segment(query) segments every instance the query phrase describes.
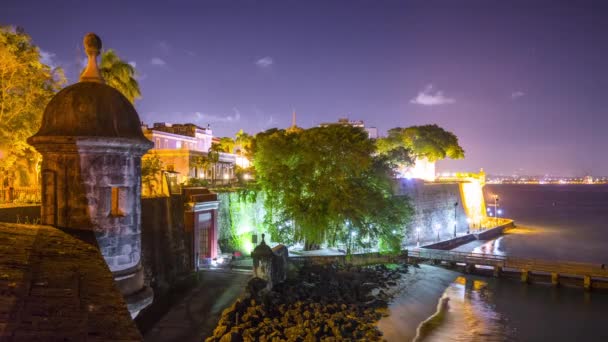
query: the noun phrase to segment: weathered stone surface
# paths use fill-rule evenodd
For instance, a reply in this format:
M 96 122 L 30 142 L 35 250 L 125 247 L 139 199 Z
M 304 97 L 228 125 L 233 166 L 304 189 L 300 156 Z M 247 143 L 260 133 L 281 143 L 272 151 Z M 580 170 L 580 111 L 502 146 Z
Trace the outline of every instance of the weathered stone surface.
M 282 282 L 286 279 L 289 256 L 287 248 L 281 244 L 271 249 L 264 241 L 264 234 L 262 234 L 262 242 L 256 247 L 252 253 L 254 277 L 262 279 L 266 282 L 266 289 L 270 290 L 277 284 Z
M 113 276 L 100 253 L 97 249 L 55 228 L 46 226 L 34 226 L 0 223 L 0 340 L 5 341 L 106 341 L 110 340 L 131 341 L 138 341 L 142 339 L 132 320 L 122 295 L 115 287 Z
M 43 136 L 84 136 L 130 138 L 147 141 L 142 132 L 139 117 L 131 103 L 117 90 L 105 84 L 90 82 L 79 82 L 62 89 L 48 104 L 43 115 L 41 128 L 34 137 Z
M 125 296 L 137 295 L 127 300 L 133 309 L 151 301 L 152 296 L 142 296 L 151 293 L 145 286 L 141 262 L 141 157 L 154 144 L 145 138 L 141 130 L 139 117 L 133 106 L 119 91 L 105 84 L 96 71 L 95 53 L 89 55 L 89 63 L 85 75 L 80 82 L 65 88 L 55 95 L 46 107 L 40 130 L 27 141 L 42 154 L 41 176 L 42 186 L 41 223 L 76 232 L 94 232 L 97 245 Z M 91 42 L 101 40 L 93 34 L 89 34 L 85 40 L 87 52 L 93 52 Z M 139 303 L 133 302 L 138 297 Z M 133 316 L 139 311 L 132 311 Z

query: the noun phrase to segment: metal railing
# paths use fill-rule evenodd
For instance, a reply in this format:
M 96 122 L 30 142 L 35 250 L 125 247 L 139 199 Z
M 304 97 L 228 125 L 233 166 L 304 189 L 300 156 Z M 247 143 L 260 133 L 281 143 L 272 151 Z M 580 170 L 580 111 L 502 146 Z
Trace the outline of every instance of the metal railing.
M 413 249 L 408 252 L 409 257 L 437 261 L 471 264 L 486 266 L 499 266 L 503 268 L 552 273 L 567 274 L 581 276 L 590 276 L 595 277 L 608 278 L 608 265 L 567 261 L 551 261 L 539 259 L 524 258 L 480 253 L 472 253 L 427 249 Z

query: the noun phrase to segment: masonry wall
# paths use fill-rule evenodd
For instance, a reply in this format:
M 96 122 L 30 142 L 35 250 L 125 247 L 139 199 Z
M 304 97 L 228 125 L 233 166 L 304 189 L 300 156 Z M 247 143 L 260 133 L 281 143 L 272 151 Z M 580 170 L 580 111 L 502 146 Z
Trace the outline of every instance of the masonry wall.
M 0 208 L 0 222 L 19 223 L 39 223 L 40 219 L 41 209 L 40 205 L 25 205 L 21 206 L 6 207 Z
M 415 212 L 412 221 L 406 228 L 406 244 L 415 244 L 419 238 L 421 242 L 421 244 L 436 241 L 439 233 L 439 238 L 442 239 L 453 237 L 454 233 L 454 220 L 456 220 L 456 229 L 457 233 L 467 232 L 468 226 L 461 196 L 461 192 L 458 183 L 426 183 L 420 180 L 406 179 L 399 179 L 397 185 L 397 194 L 401 195 L 405 195 L 409 197 Z M 418 237 L 417 228 L 420 228 L 420 236 Z
M 146 281 L 154 290 L 157 295 L 164 293 L 179 280 L 193 271 L 192 240 L 191 234 L 185 231 L 184 220 L 184 204 L 182 196 L 142 198 L 142 256 L 145 272 Z

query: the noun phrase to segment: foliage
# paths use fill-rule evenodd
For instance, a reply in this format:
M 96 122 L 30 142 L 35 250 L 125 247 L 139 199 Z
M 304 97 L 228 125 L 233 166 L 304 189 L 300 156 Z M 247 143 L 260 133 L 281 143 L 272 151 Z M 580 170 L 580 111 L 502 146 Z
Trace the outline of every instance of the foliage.
M 397 127 L 389 130 L 386 138 L 377 139 L 377 145 L 379 153 L 385 154 L 398 148 L 404 148 L 410 150 L 414 158 L 426 158 L 432 162 L 446 158 L 456 159 L 460 159 L 464 158 L 464 151 L 459 144 L 458 139 L 453 133 L 446 131 L 437 125 L 433 125 L 413 126 L 406 128 Z
M 186 186 L 195 187 L 207 187 L 209 184 L 208 180 L 196 178 L 188 178 L 187 183 L 186 181 Z
M 229 153 L 233 153 L 235 146 L 235 140 L 229 137 L 221 137 L 219 143 L 219 150 L 222 152 Z
M 253 247 L 252 238 L 253 234 L 260 234 L 263 230 L 263 210 L 262 206 L 263 200 L 260 196 L 256 196 L 246 190 L 242 189 L 238 191 L 223 192 L 217 193 L 220 200 L 220 205 L 218 210 L 219 240 L 220 247 L 223 252 L 241 251 L 245 254 L 249 253 Z
M 235 141 L 236 147 L 236 153 L 242 155 L 249 156 L 251 150 L 251 146 L 253 141 L 253 137 L 241 129 L 237 132 Z
M 163 163 L 157 153 L 153 152 L 142 158 L 141 169 L 142 183 L 147 186 L 149 195 L 154 195 L 156 191 L 154 189 L 154 184 L 159 184 L 159 179 L 158 177 L 163 167 Z
M 304 242 L 308 245 L 327 243 L 331 245 L 345 242 L 350 253 L 352 246 L 363 246 L 372 243 L 381 237 L 397 249 L 400 245 L 403 229 L 410 215 L 410 206 L 406 198 L 392 196 L 392 171 L 386 157 L 377 155 L 375 144 L 361 128 L 342 125 L 331 125 L 303 130 L 283 130 L 273 129 L 257 134 L 252 145 L 253 159 L 256 175 L 256 184 L 265 197 L 266 221 L 273 240 L 287 243 Z
M 114 50 L 110 49 L 103 52 L 101 56 L 100 72 L 105 81 L 108 85 L 113 87 L 123 94 L 131 103 L 134 103 L 136 99 L 140 98 L 141 94 L 138 82 L 135 78 L 136 72 L 135 68 L 130 64 L 124 61 L 118 56 Z
M 41 53 L 38 47 L 32 44 L 31 39 L 23 30 L 2 26 L 0 31 L 0 170 L 2 177 L 6 176 L 10 179 L 17 178 L 19 185 L 27 186 L 37 181 L 38 166 L 41 160 L 40 155 L 26 143 L 26 139 L 38 130 L 44 109 L 51 98 L 62 86 L 65 82 L 63 71 L 59 68 L 53 68 L 41 62 Z

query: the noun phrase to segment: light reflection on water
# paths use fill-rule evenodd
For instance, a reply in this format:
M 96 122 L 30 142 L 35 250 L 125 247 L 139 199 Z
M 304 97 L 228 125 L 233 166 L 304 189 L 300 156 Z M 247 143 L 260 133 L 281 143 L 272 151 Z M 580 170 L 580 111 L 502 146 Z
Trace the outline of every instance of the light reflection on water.
M 460 278 L 445 289 L 445 295 L 450 297 L 449 306 L 443 321 L 422 341 L 608 341 L 608 293 L 597 291 L 587 293 L 578 288 L 554 288 L 537 284 L 527 285 L 504 279 L 482 278 L 468 275 Z M 499 194 L 507 216 L 515 219 L 517 227 L 495 241 L 478 241 L 459 247 L 456 251 L 504 255 L 552 260 L 565 260 L 595 263 L 608 263 L 608 224 L 608 186 L 507 186 L 486 186 L 487 192 Z
M 458 277 L 445 291 L 444 296 L 450 298 L 441 322 L 434 330 L 430 331 L 422 341 L 512 341 L 516 339 L 512 330 L 508 326 L 506 319 L 496 312 L 492 303 L 492 290 L 488 288 L 488 283 L 479 279 L 468 279 L 464 277 Z

